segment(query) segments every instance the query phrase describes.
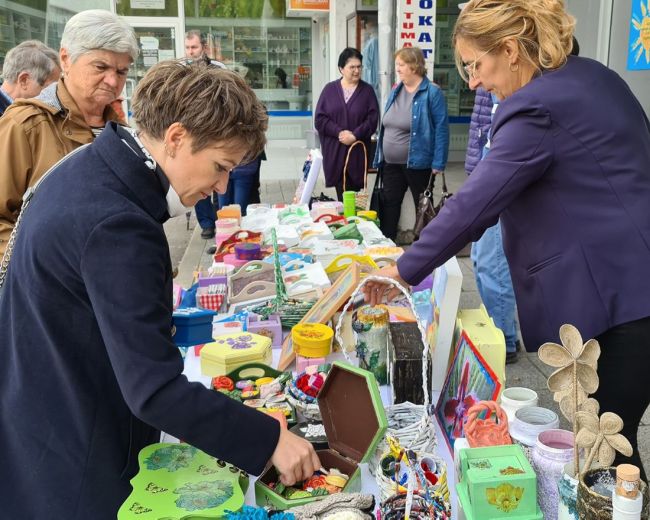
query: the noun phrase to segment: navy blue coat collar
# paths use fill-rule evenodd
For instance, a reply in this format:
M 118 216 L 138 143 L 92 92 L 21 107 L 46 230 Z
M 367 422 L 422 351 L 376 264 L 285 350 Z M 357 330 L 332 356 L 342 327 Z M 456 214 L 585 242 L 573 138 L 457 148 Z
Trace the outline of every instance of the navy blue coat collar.
M 169 218 L 164 190 L 155 172 L 145 165 L 144 160 L 125 145 L 118 133 L 118 124 L 114 122 L 109 122 L 96 140 L 93 145 L 98 154 L 110 167 L 112 171 L 131 192 L 145 210 L 158 222 L 163 223 Z

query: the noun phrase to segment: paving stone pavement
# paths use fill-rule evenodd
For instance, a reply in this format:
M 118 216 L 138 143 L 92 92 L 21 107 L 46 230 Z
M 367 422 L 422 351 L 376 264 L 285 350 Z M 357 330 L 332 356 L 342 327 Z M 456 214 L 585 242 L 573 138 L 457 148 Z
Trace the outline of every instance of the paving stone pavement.
M 170 246 L 170 254 L 173 266 L 178 268 L 177 282 L 186 287 L 191 283 L 193 272 L 200 268 L 207 268 L 211 263 L 211 255 L 206 254 L 206 249 L 214 243 L 201 238 L 194 211 L 187 216 L 183 216 L 172 219 L 164 225 Z M 260 199 L 265 203 L 285 202 L 292 200 L 307 151 L 300 148 L 276 147 L 267 147 L 268 160 L 262 163 Z M 540 406 L 547 407 L 559 412 L 559 409 L 546 385 L 546 379 L 553 370 L 542 363 L 534 353 L 520 353 L 518 362 L 506 367 L 507 386 L 523 386 L 535 390 L 539 396 Z M 476 285 L 471 262 L 468 257 L 458 257 L 463 276 L 460 304 L 460 308 L 477 308 L 481 301 Z M 638 440 L 642 459 L 647 470 L 650 471 L 650 407 L 644 416 L 638 435 Z M 453 193 L 458 191 L 466 177 L 462 163 L 450 163 L 446 171 L 448 188 Z M 335 189 L 325 188 L 322 175 L 314 190 L 315 195 L 323 192 L 335 198 Z M 561 428 L 568 428 L 568 422 L 561 416 Z M 369 185 L 374 185 L 374 176 L 370 175 Z M 437 186 L 436 198 L 441 194 Z

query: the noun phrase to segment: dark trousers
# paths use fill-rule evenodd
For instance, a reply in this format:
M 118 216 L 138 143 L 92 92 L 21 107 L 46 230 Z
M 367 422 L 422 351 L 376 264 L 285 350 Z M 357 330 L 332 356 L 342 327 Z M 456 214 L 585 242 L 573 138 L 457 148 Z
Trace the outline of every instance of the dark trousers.
M 624 426 L 620 433 L 631 442 L 634 451 L 632 457 L 628 458 L 618 453 L 614 464 L 627 463 L 637 465 L 641 470 L 641 478 L 646 479 L 644 469 L 639 455 L 637 437 L 639 424 L 650 402 L 650 384 L 648 380 L 648 371 L 650 367 L 650 317 L 616 326 L 596 337 L 602 350 L 598 362 L 599 388 L 593 396 L 600 404 L 600 415 L 604 412 L 614 412 L 622 418 Z
M 216 200 L 213 204 L 212 195 L 196 203 L 195 208 L 196 216 L 199 224 L 202 229 L 215 229 L 216 209 Z
M 413 198 L 415 207 L 417 208 L 419 197 L 427 187 L 431 174 L 431 169 L 408 169 L 405 164 L 386 164 L 382 166 L 380 173 L 383 184 L 383 192 L 379 215 L 381 232 L 387 237 L 395 241 L 397 233 L 403 199 L 407 189 L 410 188 Z

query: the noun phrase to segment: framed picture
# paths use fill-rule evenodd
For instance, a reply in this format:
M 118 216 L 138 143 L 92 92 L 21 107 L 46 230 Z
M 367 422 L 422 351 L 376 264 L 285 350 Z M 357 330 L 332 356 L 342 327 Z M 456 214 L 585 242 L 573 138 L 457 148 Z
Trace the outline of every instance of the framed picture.
M 314 305 L 299 323 L 327 323 L 352 294 L 360 282 L 360 269 L 357 263 L 353 262 L 346 270 Z M 278 365 L 278 369 L 284 371 L 295 360 L 295 353 L 292 346 L 291 335 L 287 335 L 283 343 Z
M 444 434 L 449 450 L 453 454 L 453 446 L 456 439 L 464 436 L 464 424 L 469 408 L 480 401 L 487 400 L 495 400 L 499 393 L 501 385 L 495 374 L 472 343 L 467 334 L 463 332 L 458 342 L 453 360 L 447 375 L 435 412 L 436 417 Z

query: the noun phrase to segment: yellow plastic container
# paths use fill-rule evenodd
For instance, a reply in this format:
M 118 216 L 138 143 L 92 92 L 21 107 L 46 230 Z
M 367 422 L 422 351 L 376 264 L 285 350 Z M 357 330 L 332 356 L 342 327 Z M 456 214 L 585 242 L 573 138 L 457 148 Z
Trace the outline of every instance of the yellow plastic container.
M 227 374 L 243 365 L 250 363 L 262 363 L 270 366 L 272 359 L 271 338 L 247 332 L 239 332 L 218 336 L 213 343 L 205 344 L 200 353 L 201 365 L 201 371 L 203 375 L 214 377 Z
M 325 357 L 330 354 L 333 335 L 333 329 L 323 324 L 315 323 L 302 323 L 294 326 L 291 332 L 294 352 L 299 355 L 310 358 L 316 358 Z
M 373 210 L 362 210 L 357 212 L 357 216 L 362 217 L 366 219 L 374 221 L 375 220 L 377 220 L 377 211 Z

